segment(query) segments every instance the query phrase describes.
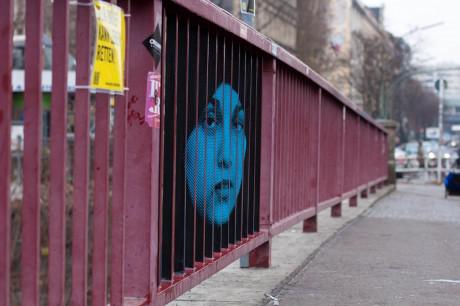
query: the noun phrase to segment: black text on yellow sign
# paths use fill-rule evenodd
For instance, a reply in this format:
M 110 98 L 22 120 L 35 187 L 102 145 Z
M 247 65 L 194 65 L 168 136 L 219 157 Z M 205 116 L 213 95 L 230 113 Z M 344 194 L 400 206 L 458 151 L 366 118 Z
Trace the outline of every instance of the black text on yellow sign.
M 124 68 L 125 26 L 123 10 L 117 6 L 107 2 L 95 1 L 94 4 L 96 19 L 97 31 L 90 86 L 97 91 L 105 91 L 122 93 L 124 89 Z

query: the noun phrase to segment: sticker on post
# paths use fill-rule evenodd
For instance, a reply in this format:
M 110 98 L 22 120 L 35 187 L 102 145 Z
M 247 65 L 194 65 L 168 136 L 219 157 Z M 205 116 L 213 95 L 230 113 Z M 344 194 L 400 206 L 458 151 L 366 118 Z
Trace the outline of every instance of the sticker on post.
M 161 90 L 161 74 L 153 72 L 148 72 L 147 85 L 146 99 L 145 112 L 145 120 L 150 127 L 156 128 L 160 128 L 160 106 L 161 98 L 160 100 Z
M 93 58 L 90 88 L 97 90 L 123 93 L 124 89 L 125 32 L 125 22 L 123 10 L 119 7 L 110 3 L 101 1 L 95 1 L 94 5 L 96 20 L 96 35 L 95 50 Z
M 157 25 L 155 30 L 153 34 L 149 35 L 143 42 L 143 44 L 147 49 L 154 59 L 155 61 L 155 67 L 157 68 L 161 58 L 161 34 L 159 25 Z

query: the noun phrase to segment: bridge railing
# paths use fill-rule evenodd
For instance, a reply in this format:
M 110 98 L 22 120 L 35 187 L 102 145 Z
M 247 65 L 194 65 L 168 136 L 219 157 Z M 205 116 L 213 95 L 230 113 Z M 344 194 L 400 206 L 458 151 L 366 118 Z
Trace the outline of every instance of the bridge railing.
M 126 33 L 125 90 L 123 95 L 92 92 L 88 89 L 92 43 L 93 19 L 90 0 L 77 1 L 76 33 L 69 33 L 69 2 L 54 0 L 53 5 L 53 75 L 49 147 L 41 141 L 42 122 L 41 77 L 43 6 L 42 0 L 27 0 L 26 5 L 26 26 L 24 135 L 22 196 L 13 203 L 10 198 L 11 150 L 10 146 L 11 104 L 11 60 L 0 61 L 0 74 L 3 78 L 0 98 L 0 172 L 0 216 L 0 304 L 38 305 L 41 300 L 55 306 L 69 301 L 74 305 L 130 305 L 165 304 L 246 254 L 249 266 L 269 267 L 270 263 L 270 243 L 273 236 L 303 220 L 305 232 L 316 231 L 316 214 L 329 207 L 334 218 L 340 216 L 342 202 L 350 198 L 350 205 L 357 205 L 358 196 L 375 191 L 387 178 L 387 134 L 383 129 L 315 72 L 283 49 L 208 1 L 170 0 L 116 1 L 125 11 Z M 13 0 L 0 2 L 1 58 L 12 59 Z M 149 72 L 161 80 L 160 117 L 149 126 L 144 113 Z M 69 99 L 67 89 L 68 36 L 76 34 L 76 94 Z M 142 42 L 152 36 L 161 52 L 149 53 Z M 16 228 L 20 228 L 20 239 L 10 239 Z M 72 146 L 68 147 L 69 129 L 73 129 Z M 11 220 L 11 214 L 22 216 Z M 95 130 L 89 127 L 94 120 Z

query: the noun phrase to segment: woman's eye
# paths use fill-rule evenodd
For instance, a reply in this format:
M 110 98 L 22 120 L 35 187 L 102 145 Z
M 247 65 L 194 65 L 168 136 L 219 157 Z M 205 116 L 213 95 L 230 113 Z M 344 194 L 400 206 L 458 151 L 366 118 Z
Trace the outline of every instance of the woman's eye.
M 211 128 L 215 127 L 217 123 L 215 114 L 213 113 L 215 112 L 208 112 L 206 122 L 207 126 Z
M 237 120 L 234 125 L 237 130 L 244 130 L 244 123 L 242 121 L 238 120 Z

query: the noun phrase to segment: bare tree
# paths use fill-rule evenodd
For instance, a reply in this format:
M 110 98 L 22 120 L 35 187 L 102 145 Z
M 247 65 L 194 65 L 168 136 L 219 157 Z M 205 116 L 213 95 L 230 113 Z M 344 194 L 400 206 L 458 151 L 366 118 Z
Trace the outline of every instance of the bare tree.
M 409 46 L 400 38 L 394 37 L 390 34 L 380 37 L 367 37 L 359 33 L 353 33 L 355 58 L 355 63 L 352 70 L 352 83 L 354 88 L 360 93 L 363 103 L 364 110 L 371 114 L 373 117 L 388 118 L 393 118 L 395 105 L 392 103 L 395 88 L 402 75 L 409 73 L 413 69 L 410 63 L 412 54 Z
M 399 90 L 395 93 L 395 99 L 398 103 L 398 111 L 395 118 L 400 124 L 399 135 L 401 142 L 405 142 L 409 140 L 410 131 L 414 131 L 418 139 L 422 139 L 426 128 L 437 124 L 439 99 L 435 93 L 424 86 L 420 81 L 413 79 L 409 79 L 402 83 Z

